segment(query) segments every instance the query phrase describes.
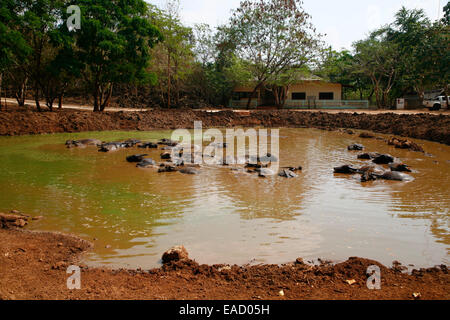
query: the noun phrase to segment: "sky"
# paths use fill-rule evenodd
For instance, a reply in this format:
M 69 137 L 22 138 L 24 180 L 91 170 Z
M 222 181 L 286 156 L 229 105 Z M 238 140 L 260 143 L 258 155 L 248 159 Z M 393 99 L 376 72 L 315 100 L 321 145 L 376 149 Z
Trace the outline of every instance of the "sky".
M 424 9 L 430 19 L 435 20 L 443 17 L 443 8 L 449 0 L 325 0 L 304 0 L 304 10 L 312 16 L 312 21 L 318 32 L 325 35 L 324 40 L 336 50 L 344 49 L 350 49 L 353 42 L 362 39 L 373 30 L 382 25 L 392 22 L 395 14 L 401 7 Z M 180 13 L 182 21 L 187 25 L 192 26 L 197 23 L 206 23 L 213 27 L 227 22 L 231 11 L 239 6 L 240 0 L 180 0 Z M 165 9 L 166 0 L 146 0 Z

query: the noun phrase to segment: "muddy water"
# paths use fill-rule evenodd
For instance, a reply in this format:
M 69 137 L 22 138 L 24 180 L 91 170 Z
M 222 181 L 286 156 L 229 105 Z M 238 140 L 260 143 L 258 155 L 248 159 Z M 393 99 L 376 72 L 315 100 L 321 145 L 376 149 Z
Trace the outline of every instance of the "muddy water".
M 174 245 L 184 244 L 193 258 L 202 263 L 286 263 L 300 256 L 307 260 L 322 258 L 339 261 L 355 256 L 371 258 L 388 265 L 395 260 L 418 267 L 449 263 L 450 235 L 450 146 L 417 140 L 432 156 L 394 148 L 374 139 L 362 139 L 348 134 L 308 129 L 280 129 L 280 161 L 282 166 L 303 166 L 303 172 L 295 180 L 276 177 L 261 179 L 254 175 L 235 173 L 228 167 L 203 167 L 199 175 L 190 176 L 177 173 L 158 173 L 151 169 L 139 169 L 125 161 L 125 157 L 143 151 L 138 149 L 126 149 L 106 154 L 97 152 L 96 148 L 66 149 L 64 143 L 66 139 L 96 138 L 106 141 L 134 138 L 151 141 L 170 136 L 171 132 L 110 132 L 0 138 L 0 211 L 16 209 L 45 219 L 32 223 L 31 229 L 74 233 L 94 242 L 96 248 L 84 258 L 88 264 L 146 268 L 158 266 L 162 252 Z M 357 142 L 365 144 L 367 151 L 386 152 L 400 158 L 414 169 L 412 182 L 377 181 L 362 184 L 350 176 L 333 175 L 333 167 L 345 164 L 363 164 L 368 162 L 356 159 L 357 153 L 346 151 L 347 145 Z M 160 151 L 149 151 L 153 159 L 159 160 Z

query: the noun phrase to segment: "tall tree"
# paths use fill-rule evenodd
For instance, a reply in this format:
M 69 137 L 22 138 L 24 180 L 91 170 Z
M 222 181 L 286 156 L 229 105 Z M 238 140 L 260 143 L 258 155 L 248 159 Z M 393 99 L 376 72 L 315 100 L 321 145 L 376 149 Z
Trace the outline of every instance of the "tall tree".
M 167 108 L 173 107 L 173 97 L 175 101 L 175 105 L 179 106 L 180 98 L 180 84 L 191 71 L 192 64 L 194 57 L 193 51 L 194 43 L 194 39 L 192 29 L 183 25 L 180 20 L 179 13 L 179 0 L 168 0 L 166 10 L 160 10 L 154 7 L 152 10 L 151 22 L 156 25 L 163 35 L 164 40 L 156 46 L 154 52 L 159 58 L 157 64 L 154 68 L 157 71 L 161 94 L 162 101 L 164 101 L 163 87 L 164 83 L 166 86 Z
M 310 16 L 302 9 L 302 1 L 298 0 L 247 0 L 241 2 L 240 7 L 234 11 L 229 23 L 228 34 L 232 42 L 236 44 L 237 57 L 250 62 L 251 70 L 255 85 L 247 105 L 249 107 L 253 96 L 269 78 L 276 79 L 292 67 L 301 67 L 311 62 L 315 56 L 319 43 L 318 37 L 314 28 L 310 21 Z
M 31 53 L 31 49 L 23 35 L 20 27 L 24 22 L 22 13 L 22 7 L 18 1 L 14 0 L 2 0 L 0 3 L 0 106 L 1 108 L 2 87 L 4 79 L 8 76 L 14 76 L 14 69 L 26 64 L 27 58 Z M 19 105 L 23 105 L 22 101 L 19 99 Z M 25 81 L 21 81 L 22 85 Z
M 399 70 L 399 52 L 396 44 L 394 43 L 385 41 L 383 35 L 384 33 L 379 30 L 371 34 L 368 39 L 359 41 L 354 44 L 355 50 L 355 58 L 358 65 L 361 69 L 361 72 L 370 78 L 372 83 L 378 108 L 387 107 L 390 103 L 389 95 L 395 83 Z
M 94 101 L 94 112 L 103 111 L 109 103 L 112 93 L 114 84 L 120 83 L 155 82 L 157 77 L 146 72 L 150 57 L 150 48 L 163 39 L 159 30 L 148 21 L 148 7 L 144 0 L 78 0 L 73 2 L 81 8 L 81 29 L 76 31 L 73 35 L 75 39 L 74 54 L 84 66 L 82 71 L 83 77 L 91 90 Z

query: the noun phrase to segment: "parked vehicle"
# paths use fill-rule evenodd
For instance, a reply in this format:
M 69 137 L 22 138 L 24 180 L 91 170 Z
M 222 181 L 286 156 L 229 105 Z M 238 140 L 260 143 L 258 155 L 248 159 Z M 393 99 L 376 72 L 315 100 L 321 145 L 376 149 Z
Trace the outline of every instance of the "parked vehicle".
M 424 106 L 429 109 L 431 110 L 435 110 L 448 109 L 449 107 L 446 96 L 439 96 L 434 99 L 426 100 L 424 100 Z

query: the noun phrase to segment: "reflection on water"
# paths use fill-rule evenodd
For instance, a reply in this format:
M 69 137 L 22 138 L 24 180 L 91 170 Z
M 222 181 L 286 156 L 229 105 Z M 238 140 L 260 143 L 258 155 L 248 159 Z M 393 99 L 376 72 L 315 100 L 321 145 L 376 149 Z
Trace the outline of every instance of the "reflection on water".
M 450 147 L 430 142 L 418 141 L 433 157 L 394 148 L 374 139 L 366 140 L 345 134 L 311 129 L 280 129 L 280 166 L 303 166 L 303 172 L 295 180 L 276 177 L 261 179 L 254 175 L 234 172 L 228 167 L 208 166 L 201 169 L 201 174 L 192 176 L 175 173 L 158 174 L 154 169 L 139 169 L 125 161 L 125 156 L 143 152 L 137 149 L 128 149 L 106 154 L 97 152 L 95 148 L 65 149 L 64 143 L 66 139 L 95 138 L 106 141 L 133 138 L 154 141 L 163 137 L 170 138 L 170 132 L 112 132 L 0 138 L 0 211 L 15 209 L 35 215 L 44 215 L 45 219 L 33 223 L 31 228 L 59 231 L 78 234 L 95 243 L 95 249 L 85 257 L 89 264 L 106 264 L 117 267 L 157 267 L 162 252 L 174 245 L 184 244 L 193 258 L 202 263 L 282 263 L 292 261 L 297 257 L 311 259 L 320 257 L 340 261 L 352 256 L 371 258 L 389 265 L 394 259 L 420 267 L 449 262 L 450 235 L 449 231 L 450 185 Z M 346 151 L 347 145 L 356 142 L 365 144 L 367 151 L 386 152 L 400 158 L 414 169 L 414 181 L 408 183 L 379 181 L 362 184 L 351 177 L 333 174 L 333 167 L 348 163 L 358 165 L 366 162 L 356 159 L 356 153 Z M 145 151 L 158 161 L 160 151 Z

